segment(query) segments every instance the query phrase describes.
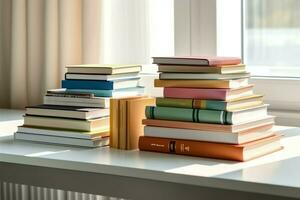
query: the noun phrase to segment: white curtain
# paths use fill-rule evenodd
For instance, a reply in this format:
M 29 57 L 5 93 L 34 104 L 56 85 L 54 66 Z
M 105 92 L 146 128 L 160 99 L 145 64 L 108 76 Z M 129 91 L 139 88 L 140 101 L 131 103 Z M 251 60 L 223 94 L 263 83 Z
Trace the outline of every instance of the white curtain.
M 158 20 L 153 22 L 153 15 L 150 20 L 149 11 L 159 5 L 159 1 L 141 0 L 0 0 L 0 107 L 23 108 L 28 105 L 42 104 L 42 97 L 47 89 L 60 87 L 60 82 L 64 74 L 64 65 L 69 64 L 92 63 L 150 63 L 151 49 L 160 49 L 162 53 L 167 47 L 158 48 L 150 45 L 152 27 L 169 27 L 159 25 Z M 170 9 L 159 9 L 164 13 L 157 13 L 156 19 L 161 15 L 171 15 Z M 169 0 L 160 5 L 167 4 L 171 5 L 173 1 Z M 169 37 L 165 42 L 171 43 L 173 37 Z M 161 21 L 168 23 L 163 17 Z M 165 31 L 161 29 L 156 32 Z

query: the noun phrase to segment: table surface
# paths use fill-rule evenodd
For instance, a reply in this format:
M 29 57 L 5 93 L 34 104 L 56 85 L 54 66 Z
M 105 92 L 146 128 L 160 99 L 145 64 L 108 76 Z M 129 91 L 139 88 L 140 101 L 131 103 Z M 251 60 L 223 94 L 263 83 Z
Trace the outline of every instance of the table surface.
M 123 151 L 106 147 L 89 149 L 90 148 L 82 148 L 18 141 L 13 141 L 13 133 L 18 125 L 23 124 L 22 117 L 23 111 L 0 109 L 0 162 L 5 162 L 46 167 L 116 175 L 163 181 L 208 187 L 220 188 L 240 191 L 279 195 L 290 197 L 300 197 L 300 128 L 276 126 L 275 129 L 284 134 L 281 144 L 282 143 L 284 150 L 247 162 L 237 162 L 213 159 L 156 153 L 135 151 Z

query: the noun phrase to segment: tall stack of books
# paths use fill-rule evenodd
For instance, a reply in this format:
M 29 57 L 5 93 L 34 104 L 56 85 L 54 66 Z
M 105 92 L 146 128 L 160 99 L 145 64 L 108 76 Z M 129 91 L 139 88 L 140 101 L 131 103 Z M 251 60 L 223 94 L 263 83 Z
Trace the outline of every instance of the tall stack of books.
M 160 73 L 159 79 L 155 80 L 154 87 L 163 87 L 163 97 L 156 98 L 156 106 L 146 106 L 146 119 L 143 120 L 144 128 L 144 135 L 139 138 L 139 150 L 179 154 L 242 161 L 249 160 L 281 149 L 280 140 L 280 135 L 272 131 L 274 121 L 274 117 L 267 115 L 267 105 L 263 103 L 262 95 L 254 94 L 253 89 L 254 86 L 248 83 L 250 74 L 246 72 L 245 65 L 241 64 L 240 58 L 228 57 L 214 57 L 202 56 L 198 57 L 154 57 L 154 63 L 158 64 Z
M 15 139 L 59 144 L 90 147 L 103 146 L 109 145 L 109 103 L 111 97 L 118 97 L 136 95 L 142 95 L 144 88 L 138 86 L 139 74 L 142 66 L 136 65 L 68 65 L 64 80 L 62 80 L 62 88 L 58 89 L 48 90 L 44 98 L 43 105 L 26 107 L 26 113 L 24 117 L 24 125 L 20 126 L 15 134 Z

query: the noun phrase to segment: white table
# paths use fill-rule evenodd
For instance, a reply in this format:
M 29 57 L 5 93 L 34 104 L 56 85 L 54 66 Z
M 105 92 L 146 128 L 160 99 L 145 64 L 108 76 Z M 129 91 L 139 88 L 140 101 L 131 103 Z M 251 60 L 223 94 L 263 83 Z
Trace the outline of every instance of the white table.
M 0 110 L 0 180 L 32 185 L 46 187 L 118 197 L 138 199 L 199 199 L 203 197 L 210 199 L 221 198 L 225 195 L 230 195 L 230 199 L 239 199 L 243 197 L 250 199 L 265 199 L 300 198 L 300 128 L 290 127 L 276 127 L 276 129 L 285 134 L 282 142 L 284 150 L 250 161 L 242 163 L 229 161 L 146 152 L 132 151 L 124 151 L 106 148 L 87 149 L 27 142 L 14 141 L 12 134 L 16 129 L 17 125 L 22 124 L 22 111 Z

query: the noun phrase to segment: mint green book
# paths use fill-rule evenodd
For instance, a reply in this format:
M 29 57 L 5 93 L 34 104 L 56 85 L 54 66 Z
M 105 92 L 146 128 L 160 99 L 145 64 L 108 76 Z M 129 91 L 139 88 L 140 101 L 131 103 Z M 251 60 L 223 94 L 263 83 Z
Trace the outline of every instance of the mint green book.
M 181 121 L 201 123 L 225 124 L 238 124 L 259 119 L 267 116 L 267 105 L 260 105 L 260 106 L 234 111 L 228 111 L 197 109 L 180 108 L 170 107 L 161 107 L 147 106 L 145 112 L 147 119 L 171 120 L 172 121 Z
M 261 95 L 248 95 L 250 96 L 243 97 L 228 101 L 216 100 L 211 100 L 193 99 L 171 98 L 156 97 L 156 105 L 160 107 L 168 107 L 187 108 L 205 109 L 210 110 L 223 110 L 230 111 L 244 108 L 248 108 L 260 105 L 264 104 L 263 103 L 263 96 Z

